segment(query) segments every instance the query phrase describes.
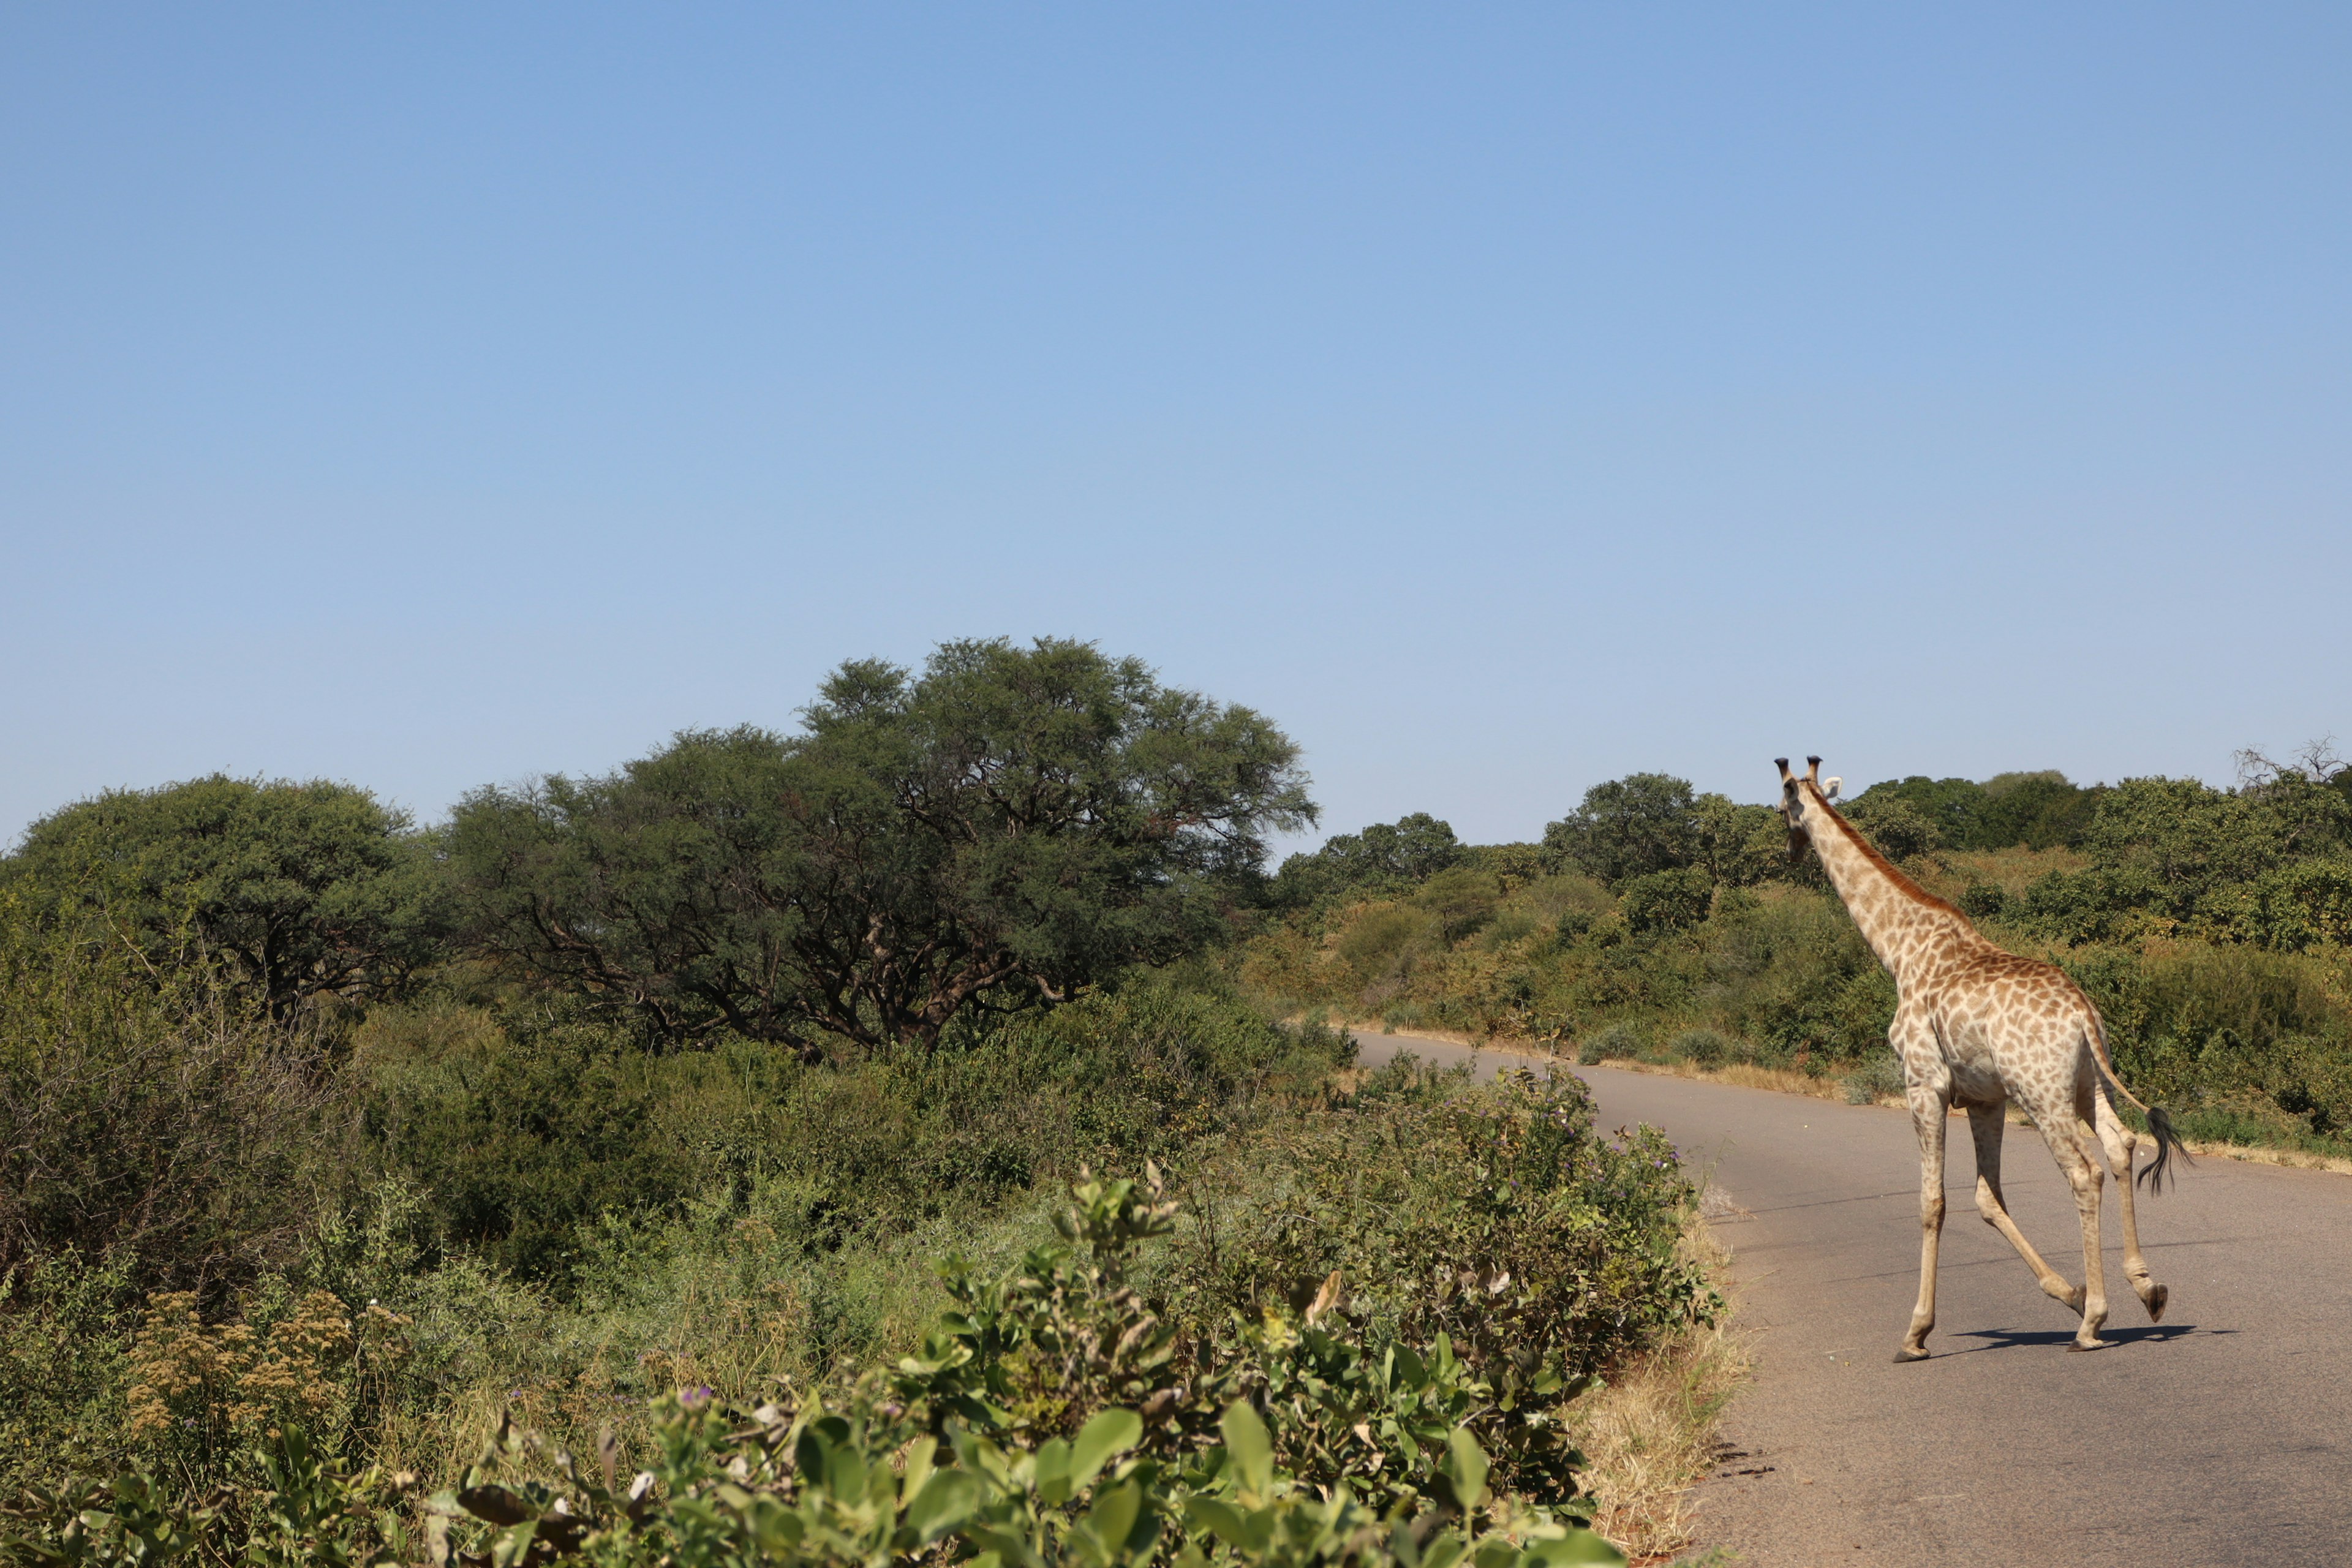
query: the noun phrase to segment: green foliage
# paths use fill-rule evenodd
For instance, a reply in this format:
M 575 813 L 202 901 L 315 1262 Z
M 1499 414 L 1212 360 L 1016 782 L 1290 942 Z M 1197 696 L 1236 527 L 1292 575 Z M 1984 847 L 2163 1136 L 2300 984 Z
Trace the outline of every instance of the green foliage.
M 1558 861 L 1612 885 L 1685 868 L 1698 869 L 1709 882 L 1742 888 L 1775 875 L 1786 860 L 1786 832 L 1777 814 L 1768 806 L 1735 804 L 1718 794 L 1695 794 L 1688 782 L 1664 774 L 1639 773 L 1592 787 L 1573 814 L 1547 826 L 1542 847 Z
M 1888 1049 L 1867 1058 L 1860 1068 L 1845 1076 L 1842 1082 L 1846 1103 L 1864 1105 L 1874 1103 L 1884 1098 L 1903 1096 L 1907 1089 L 1902 1062 Z
M 749 728 L 679 734 L 669 748 L 606 777 L 477 792 L 457 809 L 448 845 L 474 942 L 599 1005 L 630 1009 L 666 1039 L 703 1038 L 719 1030 L 817 1050 L 823 1032 L 873 1047 L 910 1041 L 930 1047 L 962 1012 L 1058 1001 L 1132 964 L 1172 962 L 1219 934 L 1257 876 L 1265 833 L 1313 820 L 1294 745 L 1257 713 L 1159 685 L 1137 660 L 1112 660 L 1087 645 L 1045 640 L 1025 650 L 1002 641 L 945 644 L 919 677 L 879 662 L 845 664 L 829 680 L 794 738 Z
M 247 781 L 215 775 L 150 791 L 114 791 L 63 809 L 33 825 L 17 852 L 0 861 L 0 885 L 15 889 L 27 908 L 73 927 L 93 914 L 159 965 L 197 956 L 217 961 L 283 1021 L 316 994 L 376 999 L 399 994 L 417 967 L 443 956 L 446 903 L 425 840 L 410 831 L 409 819 L 361 789 L 336 784 Z
M 1853 804 L 1844 815 L 1883 855 L 1895 861 L 1904 861 L 1942 847 L 1947 840 L 1937 822 L 1901 796 L 1866 796 Z
M 2021 923 L 2047 936 L 2068 942 L 2097 941 L 2181 930 L 2293 950 L 2345 931 L 2347 849 L 2352 847 L 2352 808 L 2335 789 L 2291 779 L 2240 792 L 2221 791 L 2193 780 L 2131 779 L 2101 795 L 2084 841 L 2094 863 L 2084 871 L 2053 873 L 2028 889 L 2017 912 Z
M 1704 868 L 1695 866 L 1637 876 L 1625 881 L 1620 889 L 1620 908 L 1627 926 L 1637 934 L 1659 934 L 1688 930 L 1706 921 L 1713 896 L 1713 881 Z
M 203 952 L 156 952 L 99 917 L 36 913 L 16 889 L 0 895 L 0 1272 L 74 1252 L 141 1285 L 179 1284 L 211 1291 L 247 1279 L 295 1248 L 319 1185 L 332 1186 L 333 1152 L 347 1103 L 317 1032 L 303 1021 L 278 1025 L 252 1008 L 241 981 Z
M 1595 1065 L 1607 1061 L 1637 1058 L 1648 1050 L 1648 1042 L 1638 1028 L 1627 1022 L 1618 1021 L 1608 1025 L 1591 1033 L 1579 1046 L 1577 1059 L 1580 1065 Z
M 488 1563 L 889 1564 L 947 1552 L 984 1563 L 1136 1568 L 1163 1563 L 1513 1567 L 1623 1561 L 1589 1529 L 1572 1449 L 1560 1441 L 1559 1405 L 1574 1392 L 1552 1354 L 1517 1349 L 1491 1323 L 1486 1338 L 1511 1351 L 1484 1368 L 1444 1331 L 1416 1346 L 1348 1310 L 1343 1275 L 1334 1272 L 1301 1312 L 1270 1310 L 1220 1334 L 1181 1338 L 1129 1284 L 1145 1247 L 1171 1235 L 1176 1210 L 1153 1180 L 1082 1181 L 1051 1245 L 985 1284 L 959 1264 L 947 1269 L 952 1300 L 916 1352 L 851 1383 L 740 1411 L 698 1387 L 661 1403 L 651 1466 L 623 1486 L 617 1446 L 607 1438 L 593 1468 L 504 1422 L 477 1466 L 425 1505 L 433 1558 Z M 13 1562 L 152 1562 L 194 1555 L 256 1562 L 401 1562 L 410 1546 L 396 1500 L 417 1482 L 322 1458 L 298 1427 L 255 1444 L 240 1484 L 187 1502 L 139 1468 L 30 1493 L 9 1517 L 0 1545 Z M 1591 1134 L 1573 1100 L 1528 1084 L 1504 1128 L 1473 1133 L 1526 1176 L 1554 1169 L 1549 1193 L 1518 1200 L 1524 1219 L 1574 1237 L 1581 1209 L 1560 1202 L 1565 1165 Z M 1490 1263 L 1463 1281 L 1465 1326 L 1523 1304 L 1514 1328 L 1544 1321 Z M 1637 1173 L 1672 1168 L 1671 1155 L 1647 1145 L 1623 1150 L 1616 1177 L 1678 1207 L 1688 1189 Z
M 1925 830 L 1905 826 L 1927 847 L 1942 846 L 1963 850 L 1990 850 L 2021 846 L 2039 849 L 2080 843 L 2101 792 L 2074 785 L 2055 771 L 2001 773 L 1981 784 L 1957 778 L 1932 780 L 1923 774 L 1876 784 L 1854 798 L 1847 814 L 1859 823 L 1895 805 L 1905 807 L 1923 823 Z M 1881 843 L 1881 850 L 1898 859 L 1905 857 Z
M 532 1279 L 562 1279 L 583 1256 L 583 1229 L 605 1213 L 670 1212 L 708 1177 L 707 1158 L 730 1128 L 680 1124 L 696 1099 L 694 1075 L 669 1070 L 621 1030 L 592 1019 L 551 1020 L 523 1011 L 475 1036 L 481 1049 L 402 1060 L 376 1030 L 364 1126 L 384 1162 L 432 1194 L 441 1240 L 478 1250 L 498 1268 Z M 743 1115 L 747 1095 L 731 1108 Z
M 1666 1047 L 1670 1055 L 1702 1067 L 1716 1067 L 1744 1054 L 1739 1044 L 1717 1030 L 1709 1028 L 1696 1028 L 1680 1032 Z
M 1701 830 L 1692 787 L 1686 781 L 1658 773 L 1637 773 L 1591 787 L 1577 810 L 1546 827 L 1543 845 L 1570 864 L 1608 884 L 1691 865 L 1700 858 Z
M 761 1223 L 811 1253 L 838 1249 L 862 1231 L 898 1234 L 934 1219 L 981 1215 L 1083 1162 L 1132 1162 L 1168 1152 L 1255 1093 L 1307 1092 L 1345 1054 L 1342 1037 L 1274 1026 L 1231 996 L 1160 979 L 951 1036 L 939 1051 L 814 1068 L 740 1042 L 709 1053 L 658 1054 L 608 1024 L 518 1011 L 461 1021 L 426 1011 L 373 1023 L 360 1041 L 372 1080 L 365 1124 L 383 1163 L 432 1194 L 433 1227 L 443 1245 L 473 1250 L 502 1269 L 566 1289 L 594 1257 L 605 1217 L 678 1215 L 690 1197 L 723 1182 L 739 1206 L 752 1190 L 793 1194 L 789 1206 L 763 1208 Z
M 1459 842 L 1449 824 L 1423 813 L 1413 813 L 1392 824 L 1373 824 L 1358 834 L 1336 835 L 1312 854 L 1296 854 L 1286 859 L 1276 879 L 1273 897 L 1279 907 L 1306 910 L 1337 895 L 1395 894 L 1470 861 L 1470 850 Z
M 1448 942 L 1458 942 L 1483 929 L 1494 920 L 1500 897 L 1500 886 L 1493 873 L 1464 865 L 1435 873 L 1423 883 L 1414 896 L 1414 903 L 1435 917 L 1442 935 Z

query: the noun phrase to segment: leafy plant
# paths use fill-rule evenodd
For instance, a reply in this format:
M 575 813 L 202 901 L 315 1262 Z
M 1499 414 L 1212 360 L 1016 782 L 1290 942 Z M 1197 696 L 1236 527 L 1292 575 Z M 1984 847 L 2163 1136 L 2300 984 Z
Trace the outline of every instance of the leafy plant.
M 944 1555 L 1000 1568 L 1139 1568 L 1164 1563 L 1513 1568 L 1623 1562 L 1585 1526 L 1591 1508 L 1570 1487 L 1544 1501 L 1495 1488 L 1496 1468 L 1470 1427 L 1423 1406 L 1430 1388 L 1490 1400 L 1440 1343 L 1407 1363 L 1416 1419 L 1344 1422 L 1327 1396 L 1300 1397 L 1271 1369 L 1296 1370 L 1306 1337 L 1261 1334 L 1201 1358 L 1211 1382 L 1255 1385 L 1203 1417 L 1203 1394 L 1155 1393 L 1137 1405 L 1098 1402 L 1104 1394 L 1150 1385 L 1172 1361 L 1169 1333 L 1124 1282 L 1140 1247 L 1168 1233 L 1173 1211 L 1154 1180 L 1081 1182 L 1062 1224 L 1065 1244 L 986 1287 L 966 1281 L 920 1352 L 829 1395 L 793 1392 L 745 1414 L 698 1388 L 663 1402 L 651 1465 L 623 1486 L 616 1443 L 604 1442 L 593 1468 L 504 1422 L 477 1466 L 427 1502 L 424 1544 L 435 1562 L 492 1564 L 888 1564 Z M 27 1497 L 10 1516 L 0 1551 L 26 1563 L 160 1563 L 194 1555 L 270 1562 L 395 1563 L 410 1545 L 393 1499 L 415 1482 L 320 1460 L 297 1428 L 256 1447 L 245 1484 L 196 1504 L 177 1504 L 143 1471 Z M 1315 1358 L 1369 1363 L 1365 1343 L 1309 1326 Z M 1045 1406 L 1023 1396 L 1051 1386 L 1059 1392 Z M 1380 1360 L 1387 1377 L 1401 1361 L 1393 1345 Z

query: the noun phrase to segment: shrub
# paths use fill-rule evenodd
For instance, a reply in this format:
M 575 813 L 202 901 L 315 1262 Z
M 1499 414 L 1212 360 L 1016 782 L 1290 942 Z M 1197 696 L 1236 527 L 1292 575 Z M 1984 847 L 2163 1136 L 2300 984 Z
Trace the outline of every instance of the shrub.
M 1881 853 L 1891 860 L 1903 861 L 1942 847 L 1947 840 L 1936 822 L 1901 796 L 1881 796 L 1874 791 L 1852 804 L 1845 815 Z
M 1890 1050 L 1869 1058 L 1859 1070 L 1846 1076 L 1843 1081 L 1846 1103 L 1863 1105 L 1875 1103 L 1881 1097 L 1904 1095 L 1907 1086 L 1904 1068 L 1899 1059 Z
M 1737 1044 L 1717 1030 L 1702 1027 L 1685 1031 L 1676 1036 L 1667 1047 L 1670 1055 L 1703 1067 L 1717 1067 L 1742 1053 Z
M 1611 1059 L 1632 1059 L 1639 1057 L 1648 1049 L 1647 1040 L 1638 1028 L 1628 1023 L 1621 1022 L 1610 1025 L 1586 1038 L 1579 1047 L 1577 1060 L 1581 1065 L 1595 1065 Z
M 503 1563 L 585 1558 L 604 1564 L 877 1563 L 911 1559 L 943 1542 L 951 1553 L 1137 1568 L 1165 1563 L 1442 1568 L 1466 1559 L 1484 1568 L 1623 1561 L 1586 1527 L 1591 1507 L 1575 1483 L 1580 1458 L 1559 1441 L 1558 1405 L 1576 1390 L 1536 1359 L 1515 1400 L 1442 1331 L 1433 1342 L 1385 1342 L 1349 1311 L 1346 1279 L 1335 1272 L 1302 1309 L 1271 1310 L 1217 1337 L 1182 1342 L 1129 1283 L 1143 1246 L 1171 1233 L 1175 1213 L 1156 1183 L 1086 1181 L 1059 1223 L 1063 1243 L 1032 1252 L 1013 1273 L 983 1283 L 950 1264 L 953 1308 L 894 1370 L 743 1412 L 696 1388 L 661 1404 L 653 1466 L 624 1488 L 611 1442 L 591 1468 L 503 1424 L 479 1465 L 426 1504 L 433 1556 L 492 1548 Z M 148 1473 L 69 1483 L 27 1500 L 0 1548 L 38 1561 L 206 1556 L 355 1563 L 407 1555 L 396 1499 L 410 1479 L 350 1471 L 290 1428 L 256 1450 L 248 1489 L 180 1506 Z
M 1627 926 L 1637 934 L 1654 935 L 1692 929 L 1706 919 L 1713 893 L 1713 881 L 1704 868 L 1692 867 L 1634 877 L 1624 884 L 1621 895 L 1621 906 Z
M 119 1270 L 125 1286 L 224 1290 L 292 1256 L 321 1188 L 331 1189 L 349 1102 L 331 1067 L 327 1042 L 309 1021 L 274 1025 L 252 1005 L 237 979 L 194 952 L 159 967 L 145 948 L 103 922 L 37 920 L 19 898 L 0 893 L 0 1124 L 10 1131 L 0 1142 L 0 1272 L 73 1253 Z

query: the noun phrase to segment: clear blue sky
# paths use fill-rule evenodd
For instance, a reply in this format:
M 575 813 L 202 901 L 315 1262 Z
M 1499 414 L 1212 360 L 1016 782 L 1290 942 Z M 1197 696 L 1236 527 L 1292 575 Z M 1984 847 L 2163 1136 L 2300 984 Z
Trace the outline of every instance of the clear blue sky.
M 2352 732 L 2352 7 L 1516 6 L 8 6 L 0 40 L 0 836 L 83 794 L 217 771 L 358 781 L 433 820 L 471 785 L 617 764 L 688 725 L 789 724 L 830 665 L 974 635 L 1075 635 L 1276 717 L 1304 746 L 1333 831 L 1426 808 L 1475 839 L 1531 837 L 1601 778 L 1660 768 L 1747 799 L 1769 795 L 1772 755 L 1818 751 L 1850 781 L 2055 766 L 2085 780 L 2158 772 L 2228 778 L 2232 748 Z

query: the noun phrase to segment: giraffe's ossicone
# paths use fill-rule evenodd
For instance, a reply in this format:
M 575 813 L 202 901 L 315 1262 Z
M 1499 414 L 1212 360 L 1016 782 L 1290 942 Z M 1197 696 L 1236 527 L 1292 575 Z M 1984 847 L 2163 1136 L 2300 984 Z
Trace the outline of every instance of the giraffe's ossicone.
M 1889 1038 L 1903 1065 L 1908 1102 L 1921 1146 L 1921 1278 L 1917 1301 L 1896 1361 L 1922 1360 L 1934 1322 L 1937 1251 L 1943 1218 L 1946 1121 L 1956 1105 L 1969 1113 L 1978 1160 L 1977 1202 L 1982 1216 L 2011 1242 L 2048 1294 L 2082 1316 L 2071 1350 L 2098 1350 L 2106 1310 L 2099 1213 L 2104 1175 L 2116 1177 L 2127 1279 L 2152 1320 L 2160 1321 L 2169 1292 L 2151 1276 L 2137 1234 L 2133 1168 L 2140 1135 L 2121 1119 L 2112 1098 L 2117 1094 L 2145 1113 L 2156 1154 L 2137 1179 L 2158 1192 L 2179 1144 L 2166 1111 L 2141 1102 L 2117 1078 L 2097 1009 L 2071 978 L 2054 965 L 2009 953 L 1984 938 L 1958 908 L 1926 892 L 1884 857 L 1832 807 L 1819 777 L 1819 757 L 1801 778 L 1777 758 L 1791 854 L 1811 849 L 1864 938 L 1896 983 L 1898 1000 Z M 2005 1106 L 2015 1102 L 2039 1130 L 2074 1193 L 2082 1226 L 2085 1284 L 2073 1287 L 2036 1252 L 2009 1215 L 2000 1192 L 2000 1160 Z

